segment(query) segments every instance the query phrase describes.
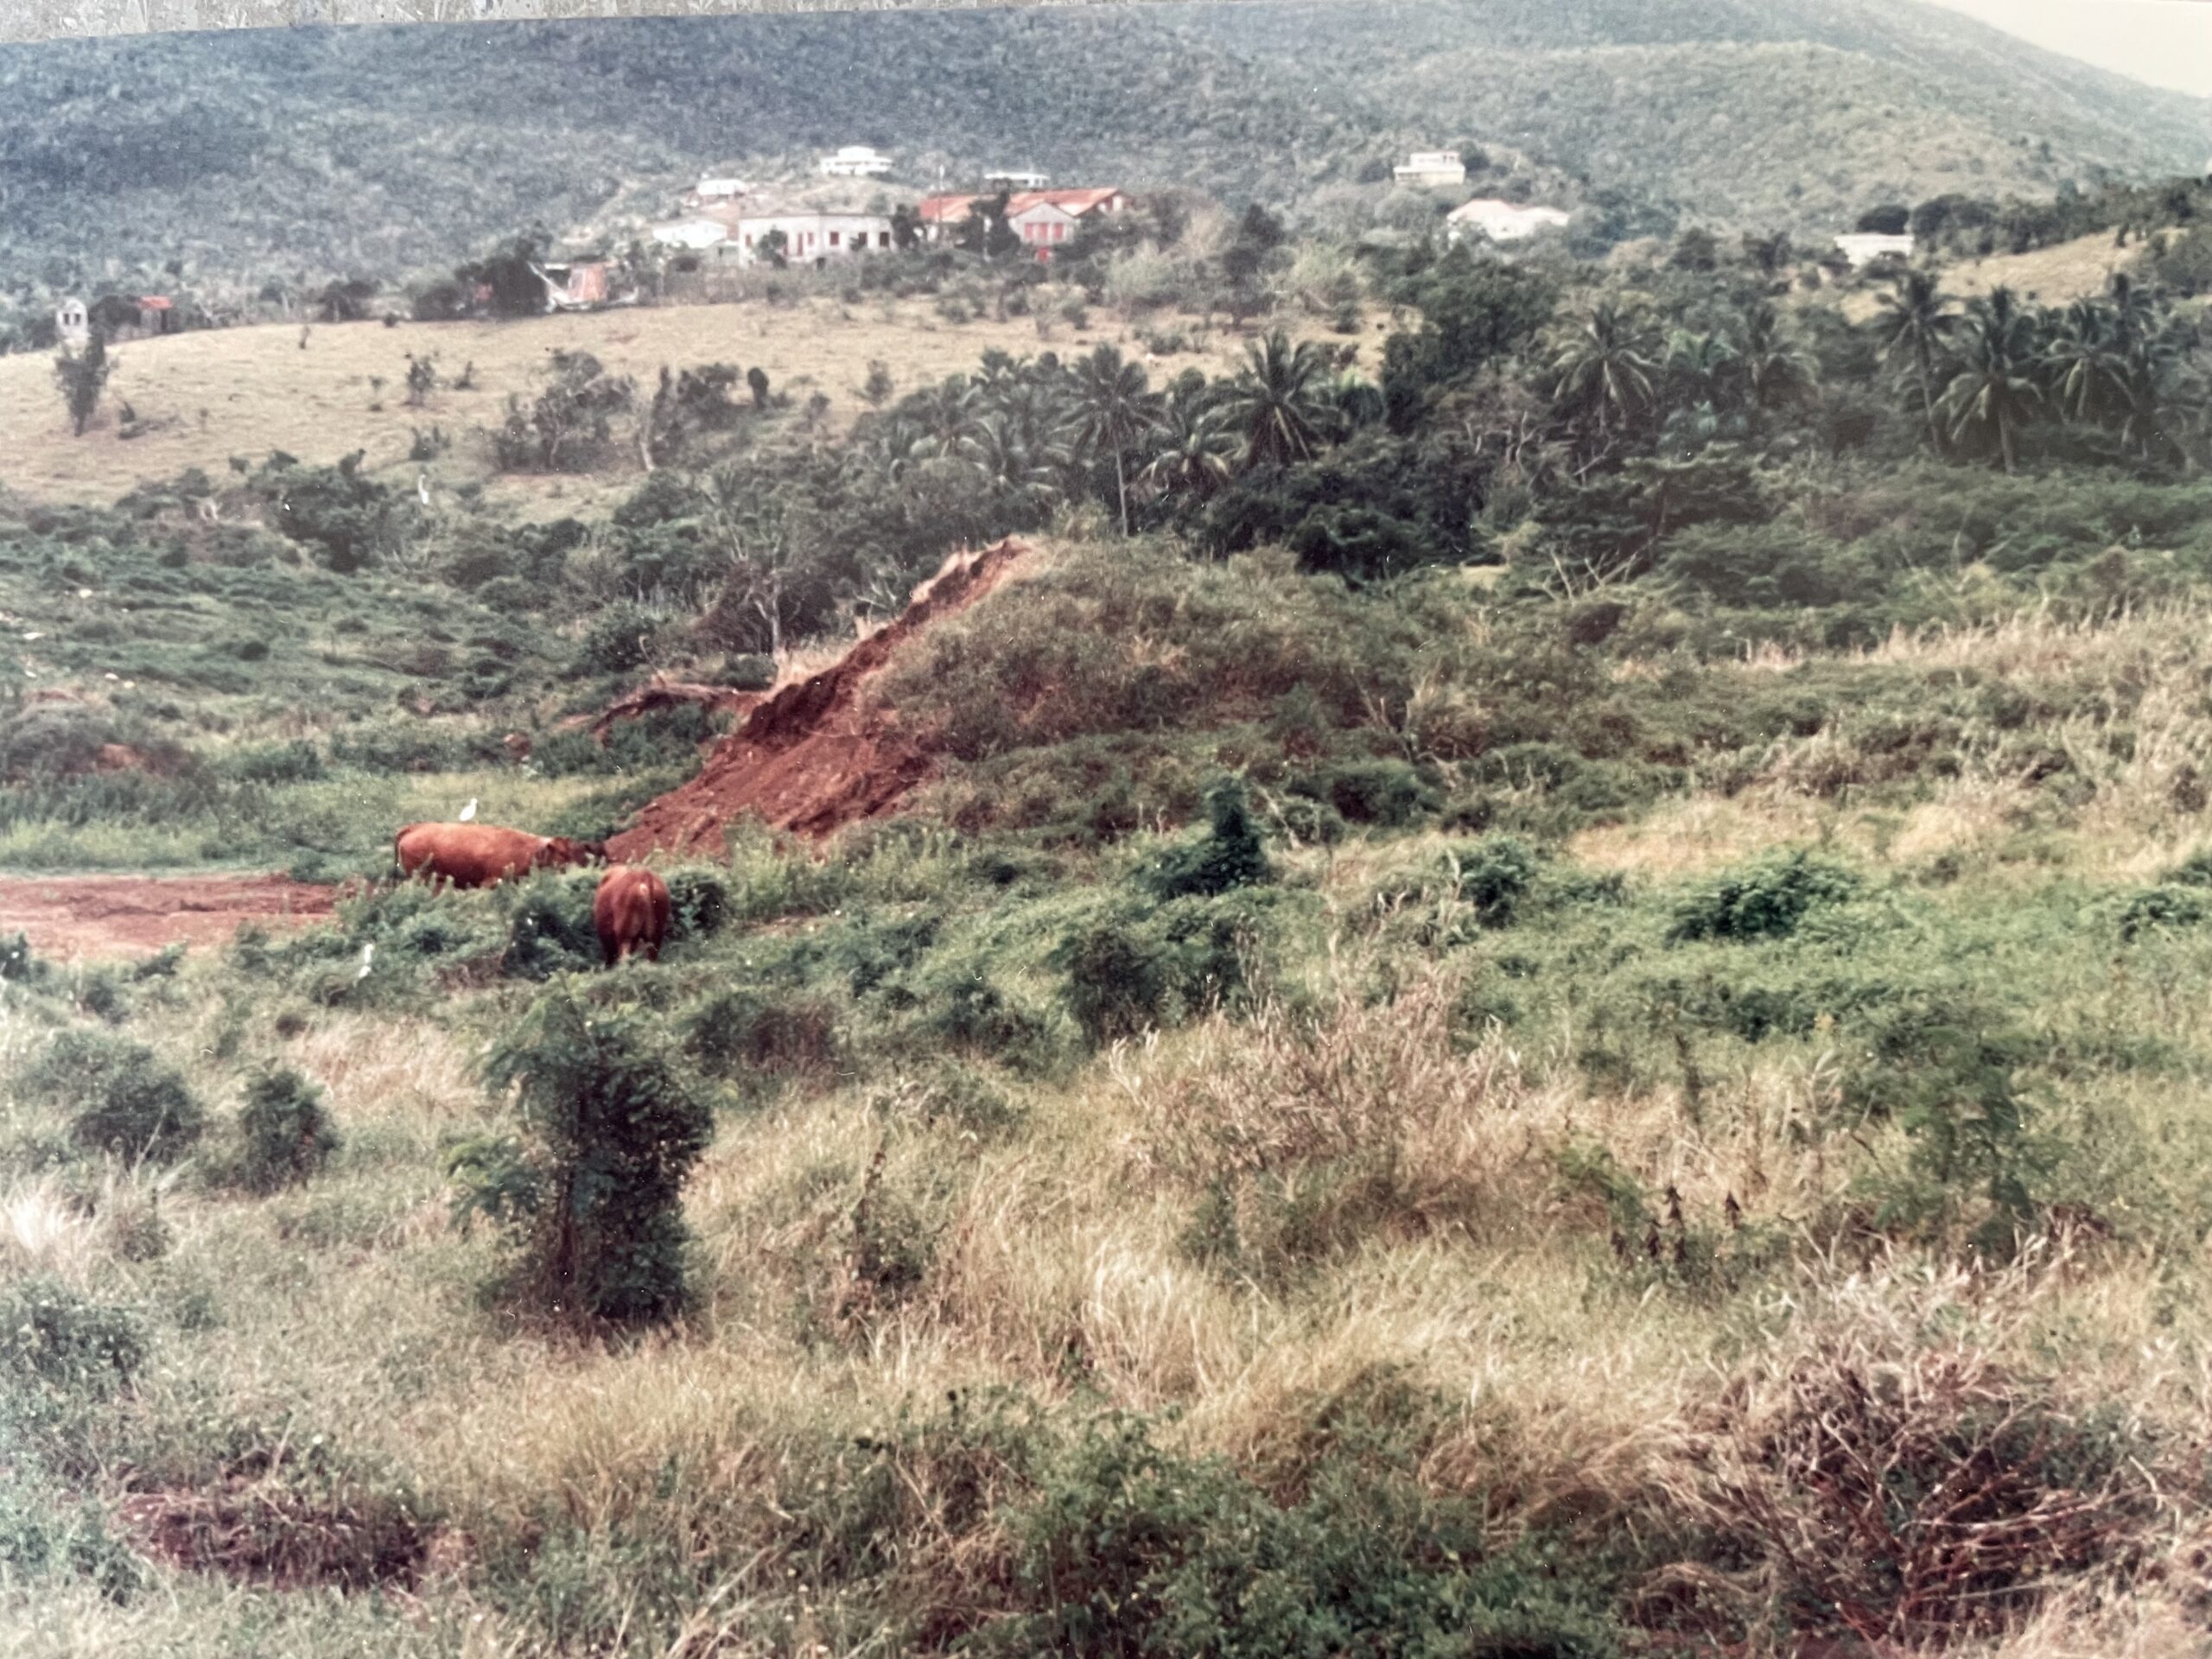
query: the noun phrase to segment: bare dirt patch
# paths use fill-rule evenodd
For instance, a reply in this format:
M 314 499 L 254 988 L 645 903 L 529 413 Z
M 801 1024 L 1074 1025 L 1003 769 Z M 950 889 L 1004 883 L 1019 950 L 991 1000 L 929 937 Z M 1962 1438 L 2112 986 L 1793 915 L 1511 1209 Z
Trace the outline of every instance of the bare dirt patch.
M 155 952 L 171 944 L 203 944 L 223 942 L 247 924 L 268 927 L 306 925 L 331 914 L 338 889 L 298 882 L 279 875 L 152 877 L 132 875 L 0 877 L 0 935 L 27 934 L 36 954 L 58 960 Z
M 1029 550 L 1011 539 L 981 552 L 956 555 L 921 588 L 898 620 L 861 642 L 832 666 L 778 691 L 753 709 L 735 731 L 715 748 L 698 778 L 642 808 L 633 826 L 609 842 L 610 856 L 632 860 L 653 851 L 716 850 L 727 827 L 749 817 L 776 829 L 817 836 L 892 810 L 934 772 L 935 760 L 925 734 L 900 725 L 895 712 L 868 702 L 864 689 L 913 633 L 980 601 L 1014 570 Z

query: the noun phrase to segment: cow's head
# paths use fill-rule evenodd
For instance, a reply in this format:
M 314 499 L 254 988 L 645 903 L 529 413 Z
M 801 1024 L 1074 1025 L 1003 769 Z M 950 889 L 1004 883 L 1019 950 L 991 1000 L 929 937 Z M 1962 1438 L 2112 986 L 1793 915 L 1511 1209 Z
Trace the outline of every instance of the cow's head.
M 563 836 L 556 836 L 549 839 L 541 855 L 540 862 L 555 868 L 606 862 L 606 844 L 602 842 L 586 842 Z

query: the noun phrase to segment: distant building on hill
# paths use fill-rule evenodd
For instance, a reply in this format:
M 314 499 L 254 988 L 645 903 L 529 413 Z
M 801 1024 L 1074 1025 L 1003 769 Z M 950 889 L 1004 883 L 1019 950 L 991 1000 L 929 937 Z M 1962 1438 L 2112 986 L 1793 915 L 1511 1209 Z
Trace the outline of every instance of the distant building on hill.
M 652 227 L 652 237 L 657 244 L 698 251 L 727 241 L 730 233 L 729 226 L 719 219 L 703 216 L 694 217 L 658 224 Z
M 1883 234 L 1869 232 L 1854 232 L 1839 235 L 1834 239 L 1834 245 L 1855 270 L 1862 270 L 1878 260 L 1891 257 L 1908 262 L 1915 251 L 1916 239 L 1911 234 Z
M 1016 191 L 1008 194 L 1006 210 L 1008 226 L 1040 259 L 1049 259 L 1052 249 L 1071 239 L 1084 221 L 1127 212 L 1132 199 L 1118 187 Z M 934 242 L 955 239 L 974 208 L 996 200 L 995 195 L 960 194 L 935 195 L 924 199 L 918 211 L 925 239 Z
M 798 208 L 740 214 L 720 252 L 721 257 L 734 257 L 741 267 L 772 262 L 779 246 L 787 264 L 822 266 L 867 253 L 889 251 L 893 245 L 890 218 L 885 214 Z
M 1544 230 L 1563 227 L 1570 222 L 1570 215 L 1562 210 L 1548 207 L 1516 204 L 1497 199 L 1478 198 L 1452 211 L 1446 218 L 1446 240 L 1455 242 L 1469 233 L 1478 232 L 1492 242 L 1503 243 L 1524 240 Z
M 891 173 L 894 159 L 868 145 L 850 145 L 841 148 L 832 155 L 823 158 L 819 164 L 819 171 L 826 176 L 863 177 L 882 176 Z
M 1050 183 L 1049 176 L 1040 171 L 1009 170 L 989 171 L 984 175 L 982 181 L 986 190 L 1036 191 L 1045 189 Z
M 681 205 L 689 208 L 732 202 L 750 194 L 751 186 L 745 181 L 733 177 L 702 177 L 681 198 Z
M 1420 186 L 1455 186 L 1465 183 L 1466 169 L 1459 154 L 1451 151 L 1413 152 L 1408 162 L 1394 168 L 1394 176 L 1398 183 Z

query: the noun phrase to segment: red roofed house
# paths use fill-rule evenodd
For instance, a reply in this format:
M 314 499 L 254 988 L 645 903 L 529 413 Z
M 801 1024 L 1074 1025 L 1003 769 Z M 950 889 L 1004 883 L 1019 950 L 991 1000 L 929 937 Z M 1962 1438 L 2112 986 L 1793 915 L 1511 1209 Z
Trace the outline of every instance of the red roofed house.
M 1007 200 L 1007 223 L 1040 259 L 1050 259 L 1053 249 L 1072 239 L 1082 221 L 1092 216 L 1116 214 L 1128 210 L 1131 198 L 1119 188 L 1033 190 L 1013 193 Z M 925 197 L 918 209 L 926 240 L 951 240 L 975 206 L 995 199 L 970 194 Z

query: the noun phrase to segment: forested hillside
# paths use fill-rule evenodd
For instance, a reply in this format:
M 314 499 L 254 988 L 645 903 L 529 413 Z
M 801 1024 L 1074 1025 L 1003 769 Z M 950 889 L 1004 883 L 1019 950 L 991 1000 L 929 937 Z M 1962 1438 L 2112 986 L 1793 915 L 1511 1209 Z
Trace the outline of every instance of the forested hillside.
M 1332 3 L 622 22 L 439 30 L 286 30 L 73 43 L 0 50 L 0 284 L 16 290 L 169 274 L 259 286 L 363 273 L 391 278 L 441 266 L 530 220 L 559 230 L 654 212 L 696 167 L 729 162 L 772 178 L 841 142 L 876 142 L 899 153 L 909 184 L 1018 162 L 1069 177 L 1107 175 L 1298 207 L 1327 188 L 1388 191 L 1386 164 L 1410 144 L 1488 144 L 1652 203 L 1656 219 L 1822 230 L 1877 200 L 1921 200 L 1948 191 L 2046 196 L 2071 184 L 2192 168 L 2212 140 L 2205 105 L 2073 64 L 1906 0 L 1751 7 L 1714 0 L 1586 0 L 1562 7 L 1405 0 L 1382 6 Z

